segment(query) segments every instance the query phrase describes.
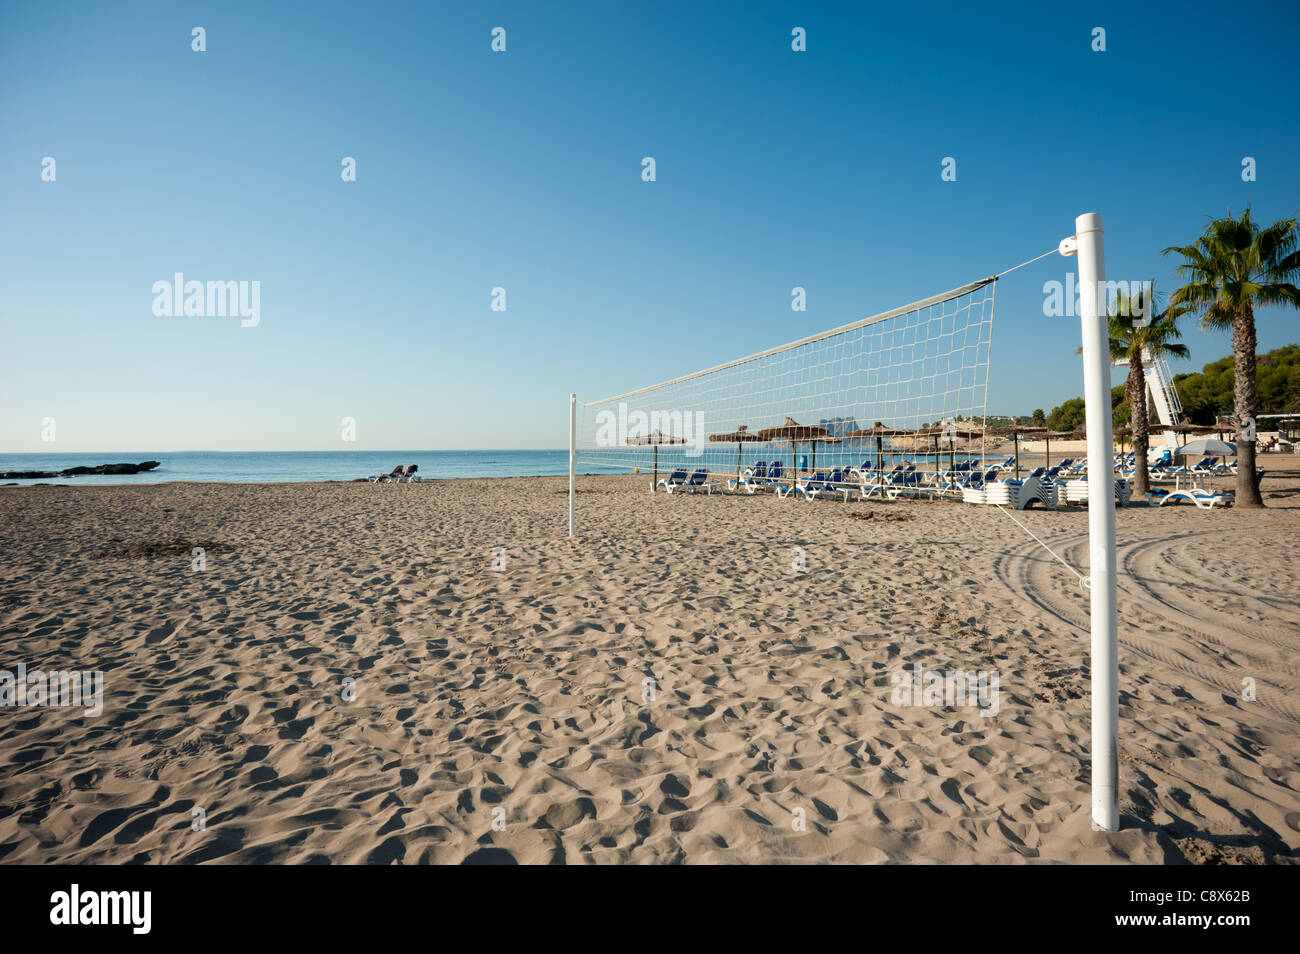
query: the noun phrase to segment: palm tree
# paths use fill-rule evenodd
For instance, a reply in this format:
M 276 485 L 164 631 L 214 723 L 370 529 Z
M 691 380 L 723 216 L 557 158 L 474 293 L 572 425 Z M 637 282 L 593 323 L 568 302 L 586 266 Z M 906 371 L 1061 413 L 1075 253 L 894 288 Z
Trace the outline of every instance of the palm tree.
M 1237 507 L 1263 506 L 1255 466 L 1254 421 L 1257 412 L 1255 307 L 1286 305 L 1300 309 L 1300 255 L 1297 251 L 1297 218 L 1282 219 L 1262 230 L 1253 220 L 1248 206 L 1240 217 L 1212 220 L 1195 245 L 1165 248 L 1162 254 L 1179 253 L 1185 260 L 1176 270 L 1187 282 L 1171 296 L 1170 302 L 1200 313 L 1203 328 L 1232 330 L 1234 358 L 1234 424 L 1237 430 L 1238 468 L 1235 501 Z
M 1134 320 L 1134 315 L 1144 313 L 1141 292 L 1131 300 L 1121 292 L 1109 320 L 1109 349 L 1113 361 L 1128 361 L 1129 371 L 1125 384 L 1125 394 L 1129 404 L 1133 451 L 1135 460 L 1133 495 L 1143 500 L 1149 491 L 1149 474 L 1146 466 L 1149 438 L 1145 360 L 1153 362 L 1162 356 L 1185 359 L 1190 355 L 1187 346 L 1175 342 L 1182 336 L 1176 322 L 1189 310 L 1185 305 L 1172 305 L 1157 313 L 1145 324 Z M 1145 291 L 1148 307 L 1154 312 L 1156 303 L 1154 282 Z

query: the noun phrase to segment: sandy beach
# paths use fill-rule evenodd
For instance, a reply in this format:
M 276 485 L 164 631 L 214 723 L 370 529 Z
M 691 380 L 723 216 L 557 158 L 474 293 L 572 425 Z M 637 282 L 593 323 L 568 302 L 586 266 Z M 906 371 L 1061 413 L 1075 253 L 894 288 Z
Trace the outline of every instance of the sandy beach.
M 0 860 L 7 863 L 914 862 L 1294 863 L 1300 855 L 1300 613 L 1295 542 L 1300 533 L 1300 464 L 1265 479 L 1265 511 L 1120 510 L 1120 833 L 1093 833 L 1089 813 L 1088 599 L 1077 578 L 999 510 L 950 502 L 813 502 L 733 495 L 650 495 L 648 477 L 580 477 L 577 538 L 567 538 L 566 478 L 436 481 L 410 485 L 296 484 L 0 488 L 0 668 L 102 670 L 105 694 L 101 716 L 69 708 L 0 709 Z M 927 670 L 997 671 L 1000 693 L 996 715 L 968 706 L 902 706 L 891 699 L 893 675 L 918 664 Z M 1086 509 L 1014 515 L 1076 569 L 1087 565 Z

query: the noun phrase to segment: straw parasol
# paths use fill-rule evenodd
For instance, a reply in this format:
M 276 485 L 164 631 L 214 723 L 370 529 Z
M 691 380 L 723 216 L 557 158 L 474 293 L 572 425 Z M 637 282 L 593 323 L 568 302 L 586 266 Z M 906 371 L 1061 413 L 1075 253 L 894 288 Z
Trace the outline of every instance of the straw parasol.
M 939 456 L 938 445 L 940 437 L 944 437 L 948 442 L 950 461 L 950 472 L 954 467 L 954 454 L 953 449 L 954 441 L 958 439 L 970 439 L 982 436 L 984 431 L 958 422 L 950 422 L 946 424 L 937 424 L 917 431 L 916 436 L 929 436 L 933 438 L 935 450 L 935 470 L 938 471 L 938 460 Z
M 1017 417 L 1011 424 L 992 429 L 989 433 L 998 434 L 1012 434 L 1015 457 L 1015 471 L 1016 479 L 1020 480 L 1019 441 L 1020 436 L 1039 436 L 1049 434 L 1050 430 L 1045 427 L 1029 424 L 1022 424 Z
M 1168 431 L 1183 435 L 1206 435 L 1216 433 L 1216 428 L 1212 425 L 1202 425 L 1194 424 L 1185 418 L 1180 422 L 1174 425 L 1160 426 L 1161 430 Z
M 1227 436 L 1232 435 L 1236 436 L 1239 432 L 1238 419 L 1232 415 L 1218 415 L 1213 425 L 1213 432 L 1219 434 L 1219 439 L 1227 442 Z M 1288 423 L 1285 419 L 1278 421 L 1279 425 L 1284 425 Z
M 845 435 L 845 439 L 863 439 L 874 438 L 876 442 L 877 454 L 877 474 L 879 475 L 882 469 L 881 464 L 883 448 L 883 439 L 887 437 L 907 435 L 911 432 L 886 426 L 882 422 L 876 421 L 871 428 L 854 430 Z
M 1130 423 L 1119 427 L 1113 428 L 1112 436 L 1119 439 L 1121 456 L 1124 452 L 1124 438 L 1132 436 L 1132 427 Z
M 822 438 L 816 438 L 811 441 L 811 469 L 814 473 L 816 469 L 816 451 L 818 443 L 834 444 L 843 442 L 843 438 L 832 435 Z
M 759 439 L 765 441 L 789 441 L 792 445 L 792 481 L 797 480 L 798 475 L 797 464 L 797 446 L 799 442 L 825 441 L 832 436 L 826 428 L 819 425 L 801 425 L 788 416 L 782 426 L 762 429 L 758 433 Z
M 759 442 L 763 441 L 757 434 L 749 433 L 747 425 L 739 425 L 735 432 L 709 435 L 708 440 L 712 442 L 729 443 L 737 443 L 737 479 L 740 479 L 742 444 L 746 442 Z
M 684 444 L 688 441 L 683 437 L 662 434 L 656 427 L 650 434 L 637 437 L 627 437 L 626 444 L 642 446 L 649 445 L 654 446 L 654 470 L 651 487 L 652 492 L 657 484 L 657 468 L 658 446 L 662 444 Z
M 1045 437 L 1046 448 L 1045 453 L 1045 467 L 1050 470 L 1050 443 L 1051 437 L 1055 436 L 1060 440 L 1065 440 L 1086 438 L 1086 427 L 1082 426 L 1072 430 L 1060 431 L 1051 431 L 1050 429 Z
M 915 430 L 912 435 L 913 439 L 913 447 L 920 454 L 918 440 L 924 438 L 931 438 L 933 443 L 933 455 L 935 462 L 935 468 L 937 472 L 939 454 L 938 443 L 940 434 L 943 429 L 933 426 L 928 426 Z

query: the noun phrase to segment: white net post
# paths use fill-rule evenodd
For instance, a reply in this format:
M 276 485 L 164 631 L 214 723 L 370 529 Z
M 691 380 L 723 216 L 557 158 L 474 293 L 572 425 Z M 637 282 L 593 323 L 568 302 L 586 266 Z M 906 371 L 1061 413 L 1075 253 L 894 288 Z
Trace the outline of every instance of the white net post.
M 569 461 L 569 493 L 568 497 L 569 509 L 569 536 L 573 537 L 575 529 L 576 466 L 577 450 L 576 452 L 577 430 L 576 422 L 577 410 L 576 394 L 571 393 L 569 406 L 570 414 Z
M 1118 692 L 1115 506 L 1109 339 L 1106 298 L 1104 294 L 1105 270 L 1101 215 L 1089 212 L 1076 218 L 1075 242 L 1080 293 L 1089 484 L 1089 512 L 1091 639 L 1092 796 L 1093 827 L 1107 831 L 1118 831 Z

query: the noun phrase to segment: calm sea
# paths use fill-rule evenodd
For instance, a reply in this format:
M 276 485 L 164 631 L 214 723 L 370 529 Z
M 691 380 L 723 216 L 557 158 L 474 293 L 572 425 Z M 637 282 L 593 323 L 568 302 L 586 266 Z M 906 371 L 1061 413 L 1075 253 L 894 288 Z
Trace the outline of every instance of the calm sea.
M 0 471 L 60 471 L 71 467 L 153 460 L 162 462 L 154 471 L 128 476 L 83 476 L 49 479 L 38 482 L 76 484 L 136 484 L 178 481 L 245 482 L 345 481 L 391 471 L 396 465 L 418 464 L 420 477 L 431 478 L 495 477 L 562 475 L 568 473 L 567 450 L 431 451 L 225 452 L 137 452 L 98 454 L 0 454 Z M 579 473 L 606 473 L 623 471 L 590 462 L 579 462 Z
M 568 471 L 566 450 L 477 450 L 461 451 L 193 452 L 135 452 L 100 454 L 0 454 L 0 471 L 40 471 L 55 472 L 73 467 L 158 460 L 160 467 L 137 475 L 84 476 L 17 481 L 21 483 L 102 484 L 142 484 L 175 481 L 256 482 L 349 481 L 391 471 L 396 465 L 418 464 L 418 474 L 425 479 L 565 475 Z M 636 464 L 647 473 L 653 464 L 642 448 L 622 454 L 612 451 L 579 455 L 578 473 L 629 473 Z M 705 467 L 716 473 L 730 473 L 737 467 L 734 447 L 710 444 L 705 454 L 684 466 Z M 857 449 L 834 455 L 822 454 L 823 466 L 849 465 L 861 458 L 868 462 L 875 458 L 872 450 Z M 745 448 L 744 465 L 773 456 L 770 447 Z M 886 451 L 883 462 L 887 468 L 903 456 Z M 661 458 L 660 470 L 665 473 L 675 465 Z M 801 454 L 800 467 L 807 467 L 807 457 Z

